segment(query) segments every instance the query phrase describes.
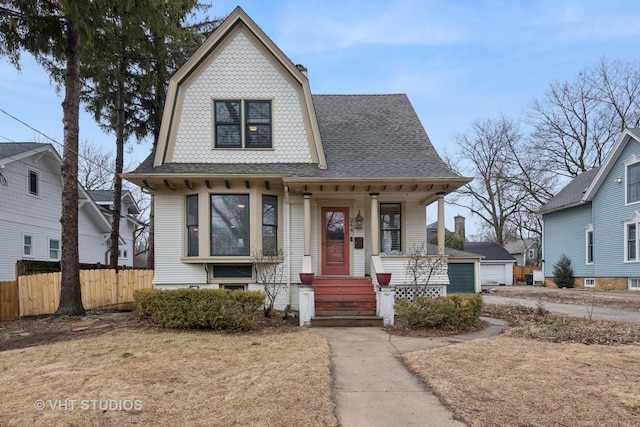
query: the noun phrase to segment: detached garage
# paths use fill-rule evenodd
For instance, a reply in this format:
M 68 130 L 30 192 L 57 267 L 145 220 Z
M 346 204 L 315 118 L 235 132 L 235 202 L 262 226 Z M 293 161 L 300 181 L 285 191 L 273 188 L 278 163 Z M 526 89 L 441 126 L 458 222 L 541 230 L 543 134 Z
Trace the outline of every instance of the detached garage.
M 481 290 L 480 277 L 480 268 L 481 256 L 466 251 L 462 251 L 449 248 L 445 248 L 445 253 L 448 257 L 448 274 L 450 283 L 447 287 L 447 294 L 458 293 L 479 293 Z M 437 254 L 437 246 L 429 244 L 427 248 L 429 254 Z
M 480 262 L 480 281 L 481 285 L 513 285 L 513 265 L 516 263 L 516 259 L 500 245 L 494 242 L 467 242 L 465 246 L 467 251 L 477 254 L 483 257 Z

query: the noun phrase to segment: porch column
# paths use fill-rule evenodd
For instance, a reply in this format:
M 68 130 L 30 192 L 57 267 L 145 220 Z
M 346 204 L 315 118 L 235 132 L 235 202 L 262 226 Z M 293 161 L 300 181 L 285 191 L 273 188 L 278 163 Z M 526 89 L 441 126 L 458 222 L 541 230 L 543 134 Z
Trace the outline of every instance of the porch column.
M 445 228 L 444 205 L 444 200 L 445 192 L 439 192 L 435 194 L 438 196 L 438 217 L 437 221 L 438 225 L 437 232 L 437 237 L 438 255 L 445 255 Z
M 304 199 L 304 256 L 310 256 L 310 250 L 311 228 L 311 205 L 310 200 L 312 193 L 303 193 Z
M 312 266 L 310 249 L 311 241 L 311 204 L 310 200 L 312 193 L 303 193 L 304 199 L 304 228 L 303 233 L 304 249 L 304 253 L 302 261 L 301 273 L 312 273 Z
M 380 251 L 379 226 L 379 218 L 378 203 L 377 201 L 379 193 L 370 193 L 371 201 L 371 213 L 370 217 L 371 227 L 371 236 L 372 256 L 378 256 Z

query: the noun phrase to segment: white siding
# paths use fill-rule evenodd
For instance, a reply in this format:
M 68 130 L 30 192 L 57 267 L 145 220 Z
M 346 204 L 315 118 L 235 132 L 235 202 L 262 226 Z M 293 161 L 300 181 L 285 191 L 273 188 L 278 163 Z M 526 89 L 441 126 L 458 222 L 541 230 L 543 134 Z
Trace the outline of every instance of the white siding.
M 58 172 L 57 161 L 50 152 L 43 155 L 25 158 L 20 161 L 8 163 L 2 172 L 7 181 L 7 186 L 0 186 L 0 280 L 15 280 L 15 262 L 22 258 L 22 234 L 33 235 L 33 257 L 29 259 L 48 260 L 49 253 L 48 238 L 60 238 L 61 193 L 62 185 Z M 38 173 L 39 192 L 37 196 L 28 194 L 28 170 L 32 170 Z
M 206 273 L 203 264 L 183 264 L 180 259 L 182 240 L 182 214 L 181 210 L 183 205 L 181 195 L 163 195 L 159 194 L 154 197 L 155 209 L 155 268 L 154 285 L 178 284 L 183 285 L 196 284 L 200 285 L 208 283 Z
M 199 163 L 213 162 L 218 163 L 262 163 L 311 162 L 311 157 L 302 112 L 301 97 L 297 91 L 262 50 L 258 49 L 249 38 L 240 31 L 230 42 L 202 71 L 185 89 L 184 101 L 180 115 L 172 162 Z M 273 150 L 212 150 L 213 126 L 213 97 L 217 99 L 272 99 L 272 116 Z

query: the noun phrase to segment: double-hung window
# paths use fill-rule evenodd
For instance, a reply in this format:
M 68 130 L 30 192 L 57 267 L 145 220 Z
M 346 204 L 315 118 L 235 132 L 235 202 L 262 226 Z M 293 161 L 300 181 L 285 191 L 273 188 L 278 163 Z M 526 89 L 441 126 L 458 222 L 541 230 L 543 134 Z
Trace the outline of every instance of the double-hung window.
M 23 257 L 27 257 L 30 258 L 34 256 L 33 247 L 33 236 L 31 235 L 24 235 L 24 233 L 22 237 L 23 239 Z
M 249 194 L 213 194 L 210 196 L 211 218 L 211 245 L 210 250 L 211 256 L 246 256 L 250 255 L 250 221 Z
M 60 241 L 57 239 L 49 239 L 49 260 L 53 261 L 57 261 L 60 260 Z
M 586 260 L 586 264 L 593 264 L 594 260 L 594 240 L 593 229 L 591 225 L 588 225 L 585 231 L 585 240 Z
M 626 165 L 626 203 L 629 204 L 634 203 L 640 201 L 640 162 L 634 162 Z
M 640 261 L 640 257 L 638 255 L 639 244 L 638 233 L 638 222 L 626 222 L 625 225 L 625 262 L 631 262 Z
M 264 256 L 276 256 L 278 251 L 277 240 L 278 208 L 278 201 L 276 196 L 263 195 L 262 200 L 262 251 Z
M 186 217 L 187 239 L 187 256 L 199 256 L 199 229 L 198 206 L 198 195 L 188 195 L 186 198 Z
M 272 148 L 272 104 L 270 100 L 214 100 L 215 148 L 245 148 L 249 149 L 260 148 Z
M 382 203 L 380 206 L 380 246 L 381 252 L 386 253 L 398 252 L 402 250 L 401 247 L 401 205 L 398 203 Z

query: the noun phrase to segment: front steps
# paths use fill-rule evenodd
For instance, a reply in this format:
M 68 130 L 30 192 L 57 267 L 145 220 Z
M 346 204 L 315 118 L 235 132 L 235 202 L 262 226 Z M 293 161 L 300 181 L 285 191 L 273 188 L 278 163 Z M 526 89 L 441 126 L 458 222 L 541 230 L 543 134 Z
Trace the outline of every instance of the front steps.
M 383 321 L 381 317 L 376 316 L 376 295 L 370 277 L 359 278 L 325 277 L 317 277 L 313 283 L 315 298 L 315 316 L 311 320 L 311 327 L 383 327 Z

